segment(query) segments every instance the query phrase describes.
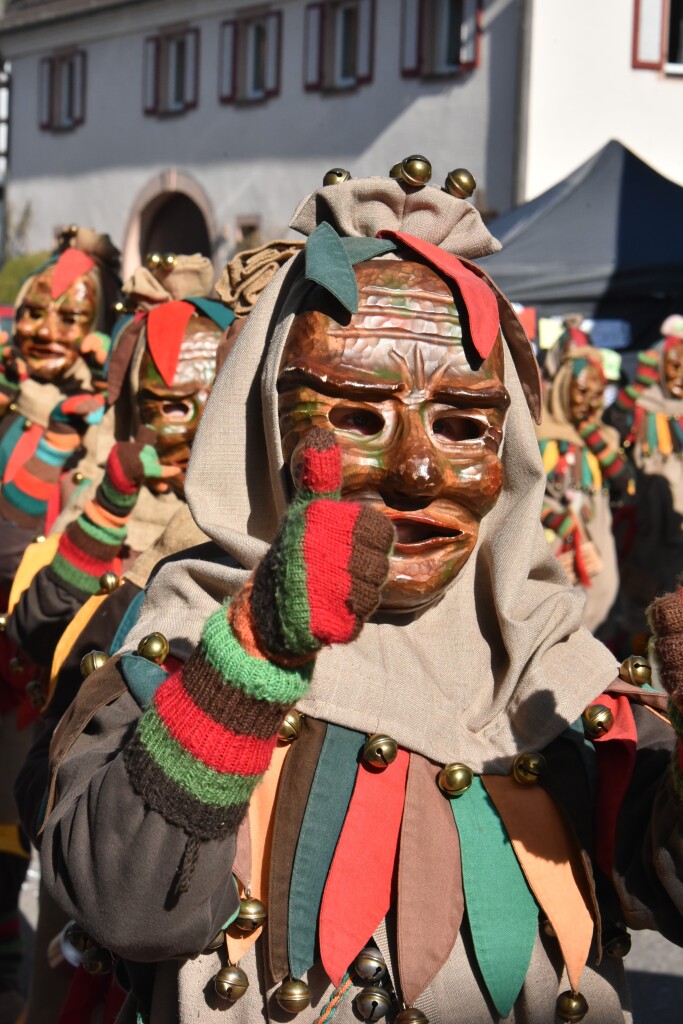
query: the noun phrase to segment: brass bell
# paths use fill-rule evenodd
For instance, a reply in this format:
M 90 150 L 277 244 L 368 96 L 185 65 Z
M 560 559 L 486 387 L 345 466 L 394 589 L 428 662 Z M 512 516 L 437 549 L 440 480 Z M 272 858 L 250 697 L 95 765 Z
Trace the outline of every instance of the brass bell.
M 326 172 L 323 179 L 323 186 L 326 186 L 343 183 L 351 179 L 351 175 L 349 171 L 343 168 L 335 167 Z
M 621 959 L 627 956 L 631 950 L 632 942 L 630 933 L 623 927 L 615 925 L 605 931 L 602 937 L 602 947 L 604 953 L 614 958 Z
M 578 1024 L 585 1016 L 588 1011 L 588 1005 L 582 994 L 578 992 L 565 991 L 558 998 L 556 1002 L 556 1012 L 561 1021 L 566 1022 L 566 1024 Z
M 176 260 L 175 254 L 169 253 L 165 253 L 162 258 L 162 263 L 165 268 L 169 269 L 175 266 Z
M 445 766 L 438 775 L 437 783 L 441 791 L 450 798 L 459 796 L 466 792 L 470 787 L 473 781 L 473 771 L 467 766 L 460 763 L 452 763 Z
M 15 656 L 10 660 L 9 665 L 9 671 L 12 676 L 17 676 L 23 673 L 25 669 L 25 667 L 21 659 Z
M 372 946 L 367 946 L 358 955 L 355 961 L 354 967 L 357 975 L 364 980 L 378 981 L 386 972 L 386 962 L 378 950 Z
M 151 270 L 155 270 L 159 268 L 161 264 L 162 260 L 161 254 L 154 252 L 156 253 L 151 253 L 146 256 L 145 261 L 147 268 Z
M 267 912 L 265 907 L 261 901 L 252 897 L 240 898 L 240 907 L 238 915 L 234 922 L 237 928 L 242 932 L 251 933 L 261 926 L 265 921 L 267 917 Z
M 278 731 L 278 740 L 284 744 L 289 744 L 298 739 L 301 731 L 301 714 L 295 709 L 291 709 L 285 716 Z
M 221 929 L 217 934 L 206 946 L 203 951 L 204 953 L 213 952 L 225 945 L 225 934 Z
M 396 742 L 391 738 L 383 734 L 372 734 L 367 740 L 363 749 L 363 757 L 366 762 L 377 767 L 385 768 L 394 761 L 397 755 L 398 749 Z
M 237 1002 L 246 992 L 249 986 L 249 981 L 247 975 L 240 967 L 229 965 L 220 969 L 214 978 L 214 987 L 216 992 L 219 997 L 231 1003 Z
M 647 659 L 638 655 L 631 655 L 622 662 L 619 671 L 619 677 L 625 681 L 640 687 L 650 684 L 652 675 L 650 665 Z
M 408 1008 L 401 1011 L 396 1017 L 393 1024 L 429 1024 L 428 1018 L 419 1009 L 413 1008 Z
M 373 985 L 362 989 L 357 995 L 355 1000 L 356 1008 L 361 1017 L 366 1021 L 376 1021 L 385 1017 L 391 1006 L 391 998 L 388 992 L 384 989 L 378 986 Z
M 549 919 L 545 918 L 541 924 L 542 929 L 546 936 L 553 938 L 557 938 L 555 930 L 552 924 Z
M 467 199 L 471 198 L 475 191 L 477 186 L 476 181 L 471 172 L 464 168 L 458 168 L 449 172 L 445 184 L 445 191 L 452 196 L 463 199 Z
M 310 1006 L 311 994 L 308 986 L 304 981 L 295 979 L 288 979 L 275 991 L 275 998 L 281 1009 L 293 1014 L 300 1012 Z
M 41 683 L 39 680 L 34 678 L 26 685 L 26 692 L 32 705 L 37 709 L 40 710 L 45 707 L 46 701 L 46 696 Z
M 81 659 L 80 666 L 82 676 L 85 680 L 93 673 L 103 667 L 109 660 L 108 656 L 105 652 L 98 650 L 92 650 Z
M 402 163 L 398 162 L 392 166 L 389 175 L 392 179 L 402 180 Z
M 34 539 L 33 543 L 37 543 L 40 544 L 45 543 L 46 539 L 47 538 L 43 535 L 37 535 Z
M 31 419 L 26 419 L 22 428 L 26 431 L 30 430 L 33 426 L 33 421 L 29 420 Z
M 113 306 L 113 311 L 116 316 L 121 316 L 127 313 L 127 307 L 125 303 L 118 300 Z
M 158 664 L 163 663 L 169 655 L 170 647 L 167 639 L 160 632 L 154 632 L 142 638 L 137 647 L 137 653 L 143 657 Z
M 106 571 L 99 579 L 99 583 L 100 591 L 107 593 L 111 593 L 116 590 L 120 583 L 119 577 L 112 571 Z
M 12 413 L 16 413 L 18 411 L 18 407 L 16 403 L 13 402 L 9 404 L 8 411 Z
M 95 946 L 90 946 L 84 950 L 81 963 L 85 971 L 92 975 L 104 975 L 111 972 L 113 965 L 113 959 L 111 954 L 106 948 Z
M 63 938 L 79 952 L 82 953 L 92 944 L 92 941 L 86 932 L 73 920 L 65 928 L 63 934 Z
M 84 479 L 84 475 L 79 471 L 75 471 L 72 476 L 72 481 L 75 485 L 79 485 L 83 483 Z
M 513 767 L 513 775 L 516 781 L 523 785 L 532 785 L 536 783 L 545 770 L 546 764 L 545 758 L 540 753 L 534 752 L 526 752 L 519 755 L 515 760 Z
M 7 613 L 2 613 L 4 614 L 0 614 L 0 632 L 5 632 L 9 617 Z
M 427 184 L 431 178 L 432 172 L 432 168 L 430 162 L 423 156 L 417 154 L 404 158 L 401 164 L 402 178 L 405 183 L 414 187 L 421 187 Z
M 609 732 L 615 722 L 611 710 L 604 705 L 596 704 L 588 707 L 583 713 L 582 718 L 585 731 L 590 738 L 597 738 Z

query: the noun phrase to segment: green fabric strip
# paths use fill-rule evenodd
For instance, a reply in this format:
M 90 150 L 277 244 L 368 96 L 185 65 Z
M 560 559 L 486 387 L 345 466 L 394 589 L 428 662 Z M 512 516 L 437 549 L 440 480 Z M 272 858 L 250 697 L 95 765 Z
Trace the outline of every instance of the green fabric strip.
M 132 694 L 139 706 L 144 709 L 150 704 L 158 687 L 169 677 L 168 672 L 160 666 L 137 654 L 127 653 L 122 655 L 120 662 L 121 671 Z M 112 648 L 112 654 L 118 650 L 118 646 Z
M 656 452 L 658 449 L 658 437 L 655 413 L 651 412 L 647 414 L 646 427 L 647 442 L 650 452 Z
M 291 598 L 292 594 L 307 595 L 307 575 L 303 549 L 303 543 L 306 526 L 306 503 L 300 499 L 295 503 L 300 507 L 290 509 L 282 542 L 276 581 L 277 607 L 283 634 L 288 650 L 303 653 L 313 652 L 319 649 L 320 645 L 310 632 L 310 610 L 307 598 L 294 603 Z
M 63 580 L 78 589 L 88 594 L 92 595 L 98 593 L 100 589 L 99 578 L 79 569 L 69 561 L 58 551 L 55 556 L 51 564 L 51 570 Z
M 223 773 L 211 768 L 188 752 L 167 730 L 154 705 L 150 705 L 140 718 L 138 726 L 138 735 L 145 748 L 167 777 L 200 802 L 214 806 L 229 806 L 247 803 L 255 787 L 260 780 L 260 775 L 246 776 L 234 773 Z
M 193 297 L 185 300 L 190 303 L 219 327 L 224 331 L 235 319 L 235 315 L 233 311 L 221 303 L 210 299 Z
M 94 523 L 83 513 L 79 518 L 79 527 L 87 534 L 98 542 L 110 545 L 119 545 L 125 541 L 128 529 L 126 525 L 119 527 L 106 527 L 100 526 Z
M 359 299 L 357 283 L 353 269 L 353 265 L 395 250 L 397 246 L 392 241 L 378 238 L 350 237 L 341 238 L 329 223 L 323 222 L 316 227 L 307 240 L 305 248 L 306 279 L 318 284 L 331 294 L 351 313 L 357 312 Z
M 491 998 L 502 1019 L 509 1015 L 525 981 L 538 929 L 538 908 L 528 886 L 502 822 L 479 777 L 475 777 L 469 791 L 450 801 L 460 840 L 463 881 L 467 911 L 477 960 Z
M 138 619 L 145 596 L 145 592 L 143 589 L 133 597 L 121 620 L 108 652 L 112 656 L 121 649 L 128 634 Z M 132 655 L 124 655 L 124 657 L 135 657 Z M 149 665 L 154 663 L 147 662 Z
M 391 240 L 372 237 L 343 237 L 340 241 L 350 263 L 354 265 L 396 250 L 396 244 Z
M 292 977 L 299 978 L 314 964 L 318 914 L 327 877 L 354 787 L 357 771 L 359 754 L 365 738 L 363 734 L 328 723 L 327 729 L 310 792 L 298 840 L 290 885 L 288 923 L 288 950 Z
M 282 668 L 270 662 L 251 656 L 242 648 L 233 634 L 227 618 L 226 608 L 222 607 L 209 617 L 204 627 L 201 645 L 203 655 L 224 679 L 251 696 L 260 699 L 286 704 L 295 704 L 308 690 L 314 664 L 309 663 L 297 668 Z

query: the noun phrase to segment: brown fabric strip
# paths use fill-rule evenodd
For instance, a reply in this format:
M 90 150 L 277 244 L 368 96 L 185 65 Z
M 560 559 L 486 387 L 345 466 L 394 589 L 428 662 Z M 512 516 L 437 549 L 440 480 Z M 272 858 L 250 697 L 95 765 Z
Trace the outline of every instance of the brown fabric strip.
M 236 852 L 232 870 L 242 888 L 245 892 L 250 889 L 251 873 L 251 846 L 250 813 L 248 813 L 241 823 L 238 830 L 236 846 Z
M 503 821 L 524 874 L 537 901 L 547 916 L 556 934 L 567 969 L 568 978 L 573 991 L 579 991 L 581 974 L 586 964 L 594 932 L 589 882 L 584 872 L 579 848 L 547 792 L 536 786 L 522 786 L 510 776 L 484 776 L 483 782 Z
M 622 695 L 628 697 L 630 702 L 644 706 L 664 714 L 667 712 L 669 698 L 667 694 L 643 689 L 625 681 L 621 680 L 617 680 L 608 687 L 606 692 L 613 696 Z
M 217 722 L 237 733 L 265 739 L 276 733 L 285 714 L 289 709 L 289 704 L 273 703 L 251 697 L 242 690 L 225 681 L 218 671 L 203 657 L 201 651 L 190 657 L 183 670 L 183 683 L 197 705 Z
M 411 752 L 399 848 L 397 928 L 399 977 L 404 1001 L 410 1007 L 437 975 L 447 960 L 455 944 L 460 928 L 464 908 L 459 839 L 450 803 L 439 790 L 436 781 L 440 767 Z
M 301 735 L 294 743 L 283 769 L 275 812 L 271 856 L 267 940 L 269 969 L 274 984 L 283 979 L 289 972 L 287 935 L 288 927 L 288 904 L 292 867 L 298 839 L 315 771 L 327 728 L 325 723 L 305 716 L 302 721 Z

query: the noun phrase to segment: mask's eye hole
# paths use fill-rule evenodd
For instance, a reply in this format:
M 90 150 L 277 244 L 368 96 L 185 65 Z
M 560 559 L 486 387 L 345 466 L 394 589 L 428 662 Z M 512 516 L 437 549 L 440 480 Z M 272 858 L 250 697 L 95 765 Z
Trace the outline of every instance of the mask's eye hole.
M 452 443 L 482 439 L 487 429 L 487 423 L 469 416 L 453 415 L 444 415 L 436 418 L 432 424 L 432 432 L 440 440 Z
M 384 421 L 381 415 L 367 408 L 341 405 L 337 405 L 330 410 L 329 419 L 333 426 L 340 430 L 363 436 L 374 436 L 381 432 L 384 426 Z

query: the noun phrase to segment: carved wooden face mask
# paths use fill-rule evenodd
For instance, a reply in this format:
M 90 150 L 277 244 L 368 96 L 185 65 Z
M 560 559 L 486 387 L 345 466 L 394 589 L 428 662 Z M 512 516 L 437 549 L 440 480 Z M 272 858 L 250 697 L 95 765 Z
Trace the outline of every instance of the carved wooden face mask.
M 664 375 L 666 387 L 669 393 L 675 398 L 679 399 L 683 398 L 683 340 L 666 345 L 664 357 Z
M 184 482 L 192 443 L 215 379 L 217 350 L 223 332 L 211 319 L 194 315 L 189 321 L 179 353 L 174 377 L 170 386 L 166 384 L 154 363 L 149 350 L 145 350 L 140 367 L 139 388 L 137 399 L 141 422 L 154 430 L 156 437 L 155 447 L 162 465 L 178 467 L 182 472 L 166 481 L 181 497 L 184 491 Z
M 509 397 L 503 382 L 503 351 L 500 336 L 485 362 L 476 358 L 476 370 L 467 359 L 470 351 L 450 289 L 432 269 L 417 263 L 375 260 L 355 267 L 359 291 L 359 309 L 343 327 L 327 314 L 316 310 L 299 313 L 294 319 L 283 353 L 278 383 L 280 427 L 285 458 L 290 464 L 298 443 L 313 426 L 333 430 L 341 448 L 344 496 L 368 504 L 390 517 L 397 530 L 397 541 L 391 560 L 389 577 L 382 599 L 382 608 L 410 611 L 428 605 L 438 598 L 460 571 L 475 547 L 481 519 L 494 506 L 502 490 L 503 468 L 498 454 Z
M 606 381 L 604 375 L 599 367 L 588 362 L 583 367 L 579 364 L 575 366 L 569 389 L 569 418 L 574 425 L 578 426 L 588 421 L 600 418 L 603 410 Z
M 37 275 L 31 283 L 17 312 L 15 334 L 16 344 L 28 367 L 30 376 L 43 381 L 59 381 L 77 361 L 83 339 L 95 329 L 100 297 L 100 286 L 97 274 L 91 272 L 75 278 L 66 290 L 55 299 L 52 295 L 52 280 L 57 267 L 53 264 Z

